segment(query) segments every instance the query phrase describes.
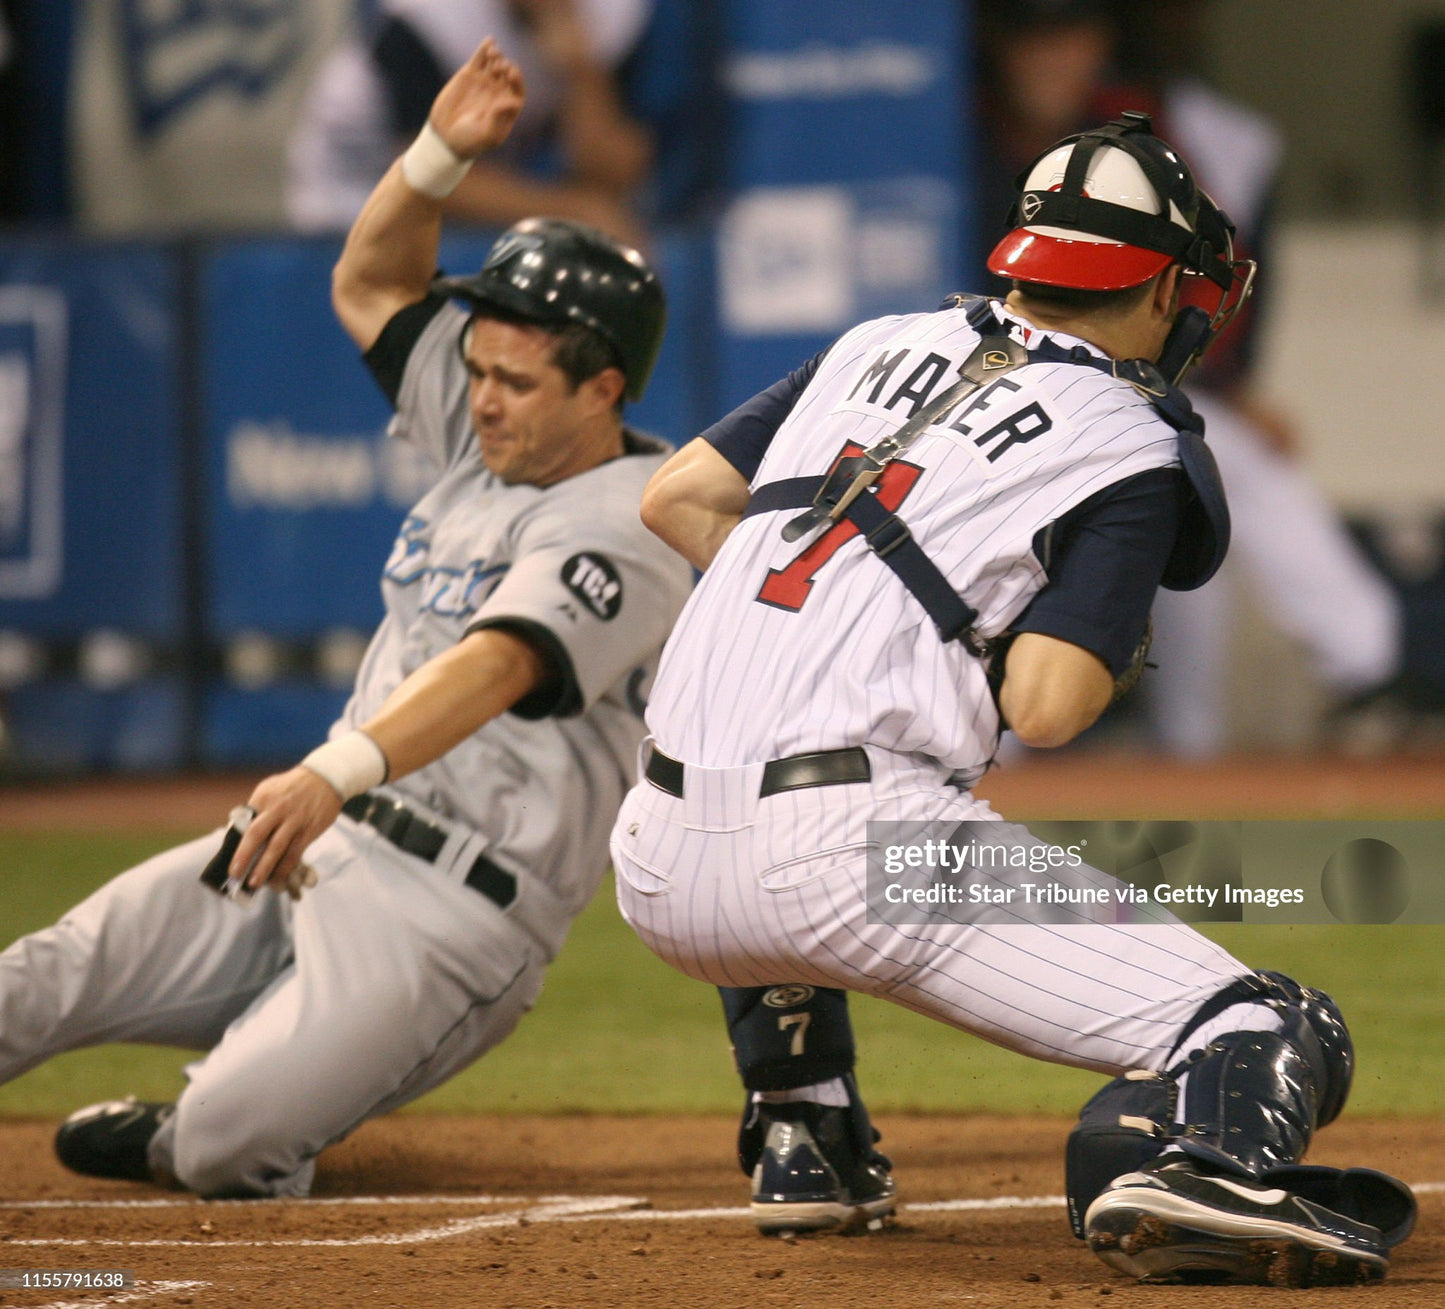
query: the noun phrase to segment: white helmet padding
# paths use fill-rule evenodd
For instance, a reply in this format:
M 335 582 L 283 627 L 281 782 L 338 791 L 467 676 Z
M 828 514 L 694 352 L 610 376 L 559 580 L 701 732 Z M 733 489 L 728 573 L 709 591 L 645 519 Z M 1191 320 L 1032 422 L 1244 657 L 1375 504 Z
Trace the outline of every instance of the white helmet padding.
M 1150 116 L 1130 111 L 1104 127 L 1066 139 L 1039 158 L 1020 180 L 1021 194 L 1010 215 L 1012 230 L 994 249 L 987 264 L 991 272 L 1021 282 L 1103 291 L 1140 285 L 1174 263 L 1208 278 L 1227 294 L 1237 275 L 1232 255 L 1233 226 L 1219 208 L 1197 188 L 1186 165 L 1173 149 L 1153 134 Z

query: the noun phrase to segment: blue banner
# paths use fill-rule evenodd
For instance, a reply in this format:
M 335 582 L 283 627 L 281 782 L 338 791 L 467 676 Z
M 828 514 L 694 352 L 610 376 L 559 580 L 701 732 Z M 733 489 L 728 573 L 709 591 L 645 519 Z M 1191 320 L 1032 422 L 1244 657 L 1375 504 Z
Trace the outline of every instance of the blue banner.
M 735 185 L 795 185 L 851 179 L 883 179 L 918 173 L 953 178 L 959 176 L 964 113 L 961 78 L 968 10 L 956 0 L 912 0 L 907 4 L 887 5 L 871 0 L 807 0 L 783 5 L 771 0 L 742 0 L 730 5 L 723 82 L 732 104 L 732 177 Z
M 18 240 L 0 243 L 0 630 L 5 634 L 6 750 L 19 767 L 35 770 L 173 766 L 182 758 L 185 714 L 175 658 L 185 630 L 175 270 L 171 256 L 161 248 Z
M 954 288 L 970 215 L 963 202 L 968 166 L 968 6 L 955 0 L 923 0 L 893 7 L 860 0 L 778 5 L 765 0 L 741 0 L 729 8 L 722 82 L 730 100 L 729 169 L 733 194 L 718 223 L 716 255 L 720 413 L 777 380 L 859 321 L 882 315 L 932 309 Z
M 179 434 L 173 263 L 160 248 L 89 246 L 51 242 L 0 243 L 0 625 L 52 637 L 78 637 L 97 628 L 112 628 L 157 640 L 176 640 L 182 629 Z
M 274 768 L 292 765 L 322 741 L 330 724 L 339 717 L 348 693 L 314 682 L 285 679 L 263 688 L 247 689 L 217 682 L 206 690 L 203 713 L 204 728 L 203 755 L 208 762 L 227 767 Z
M 418 470 L 393 457 L 383 436 L 390 409 L 331 310 L 329 281 L 339 248 L 338 242 L 275 239 L 220 246 L 202 267 L 200 292 L 205 350 L 203 376 L 208 482 L 208 632 L 215 641 L 254 630 L 302 638 L 335 626 L 371 628 L 382 616 L 376 578 L 402 512 L 412 501 Z

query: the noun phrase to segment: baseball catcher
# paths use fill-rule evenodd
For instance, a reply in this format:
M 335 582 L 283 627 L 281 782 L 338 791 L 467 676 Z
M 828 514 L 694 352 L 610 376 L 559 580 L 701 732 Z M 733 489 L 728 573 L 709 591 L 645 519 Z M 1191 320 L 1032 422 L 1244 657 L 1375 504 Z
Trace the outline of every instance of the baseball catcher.
M 1177 384 L 1249 292 L 1254 266 L 1233 256 L 1231 224 L 1144 115 L 1130 114 L 1050 148 L 1023 176 L 1010 230 L 989 262 L 1013 287 L 1004 301 L 956 296 L 937 311 L 867 321 L 680 450 L 648 484 L 644 520 L 705 574 L 667 643 L 646 719 L 652 740 L 644 778 L 625 799 L 611 842 L 622 911 L 644 942 L 684 973 L 718 984 L 830 996 L 787 1030 L 851 1070 L 841 992 L 866 991 L 1024 1053 L 1114 1075 L 1089 1104 L 1068 1145 L 1068 1186 L 1075 1229 L 1109 1265 L 1139 1277 L 1304 1285 L 1376 1280 L 1412 1224 L 1413 1202 L 1404 1186 L 1369 1170 L 1310 1169 L 1299 1164 L 1313 1134 L 1341 1111 L 1354 1067 L 1349 1031 L 1330 998 L 1277 973 L 1256 972 L 1167 913 L 1145 922 L 1080 908 L 1028 915 L 1009 908 L 1022 874 L 975 863 L 966 874 L 1001 907 L 978 914 L 943 903 L 909 919 L 880 913 L 869 882 L 870 823 L 920 824 L 941 835 L 980 821 L 1024 847 L 1034 838 L 1006 825 L 969 789 L 990 765 L 1005 723 L 1028 745 L 1061 746 L 1094 722 L 1136 662 L 1156 588 L 1195 589 L 1215 572 L 1229 544 L 1228 511 L 1199 422 Z M 848 1071 L 804 1058 L 754 1095 L 754 1212 L 835 1202 L 867 1211 L 889 1171 L 856 1113 L 825 1133 L 828 1109 L 849 1116 L 856 1096 Z M 1113 881 L 1085 866 L 1078 877 L 1107 898 Z M 1205 305 L 1180 309 L 1186 281 L 1204 291 Z M 736 1034 L 762 1006 L 728 1014 Z

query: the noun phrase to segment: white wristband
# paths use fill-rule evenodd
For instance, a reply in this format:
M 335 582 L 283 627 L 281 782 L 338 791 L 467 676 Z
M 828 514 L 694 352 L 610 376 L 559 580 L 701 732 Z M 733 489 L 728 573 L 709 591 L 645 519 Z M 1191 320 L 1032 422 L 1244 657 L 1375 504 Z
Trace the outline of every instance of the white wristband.
M 428 121 L 402 157 L 401 168 L 404 179 L 416 191 L 437 200 L 445 199 L 454 191 L 471 167 L 472 160 L 459 157 L 455 153 Z
M 353 730 L 318 747 L 302 760 L 301 764 L 321 777 L 339 794 L 343 802 L 385 781 L 388 774 L 387 760 L 377 743 L 362 730 Z

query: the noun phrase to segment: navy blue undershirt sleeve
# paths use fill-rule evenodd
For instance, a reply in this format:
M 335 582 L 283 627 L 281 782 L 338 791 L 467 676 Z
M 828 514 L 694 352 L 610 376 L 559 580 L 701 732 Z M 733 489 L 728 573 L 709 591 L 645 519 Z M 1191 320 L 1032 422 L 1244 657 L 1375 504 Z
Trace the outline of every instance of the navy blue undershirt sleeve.
M 375 342 L 361 357 L 392 406 L 396 407 L 406 364 L 416 343 L 429 323 L 448 302 L 448 297 L 438 294 L 429 294 L 421 300 L 398 311 L 386 324 Z
M 1048 573 L 1048 582 L 1013 626 L 1016 631 L 1039 632 L 1076 644 L 1099 656 L 1115 677 L 1127 667 L 1141 637 L 1178 530 L 1189 488 L 1181 468 L 1154 469 L 1114 484 L 1075 507 L 1036 536 L 1033 549 Z
M 812 378 L 827 350 L 819 353 L 772 386 L 757 394 L 701 433 L 701 438 L 709 442 L 749 483 L 753 479 L 772 438 L 790 412 L 800 394 Z

